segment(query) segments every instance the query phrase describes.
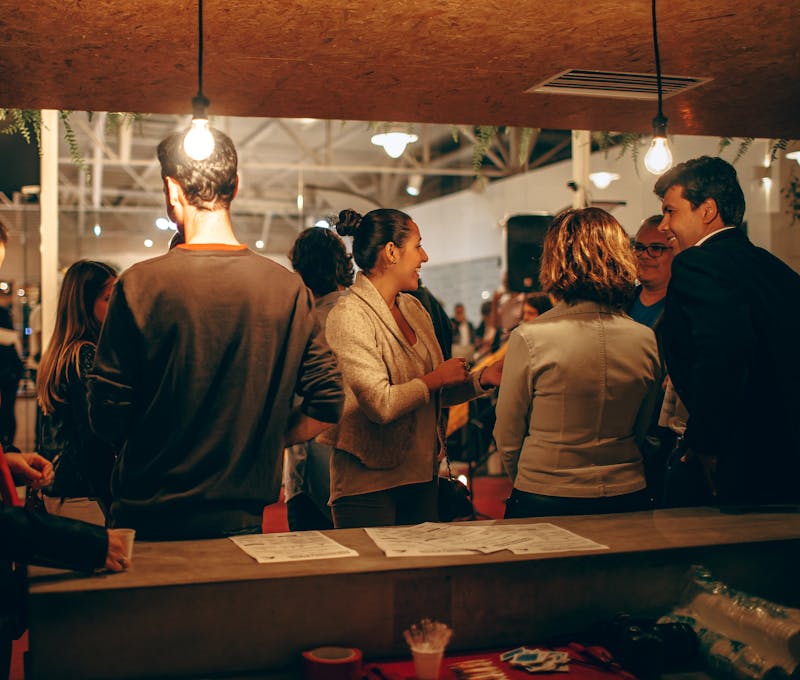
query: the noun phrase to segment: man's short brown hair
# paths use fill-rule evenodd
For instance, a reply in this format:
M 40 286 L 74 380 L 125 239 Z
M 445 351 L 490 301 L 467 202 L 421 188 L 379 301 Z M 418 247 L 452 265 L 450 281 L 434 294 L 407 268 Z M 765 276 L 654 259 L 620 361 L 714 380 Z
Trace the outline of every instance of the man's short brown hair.
M 208 159 L 200 161 L 194 160 L 187 155 L 183 147 L 183 142 L 186 131 L 171 134 L 158 145 L 157 153 L 161 168 L 162 179 L 172 177 L 182 188 L 190 204 L 196 208 L 203 210 L 215 210 L 229 207 L 236 190 L 238 161 L 236 149 L 231 139 L 219 130 L 210 128 L 215 143 L 214 150 Z

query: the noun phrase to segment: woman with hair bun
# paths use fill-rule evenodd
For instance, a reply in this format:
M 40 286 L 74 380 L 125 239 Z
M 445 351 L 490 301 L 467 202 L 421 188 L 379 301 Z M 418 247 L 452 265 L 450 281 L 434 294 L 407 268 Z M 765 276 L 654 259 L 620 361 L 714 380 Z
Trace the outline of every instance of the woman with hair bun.
M 540 270 L 541 288 L 557 300 L 555 307 L 511 332 L 496 412 L 495 441 L 514 485 L 505 513 L 506 518 L 620 512 L 644 509 L 649 505 L 640 446 L 646 432 L 660 382 L 660 361 L 655 337 L 651 329 L 632 320 L 625 312 L 632 298 L 636 276 L 636 263 L 628 235 L 610 214 L 596 207 L 566 211 L 556 216 L 545 235 Z
M 500 383 L 500 363 L 471 374 L 466 360 L 457 358 L 444 361 L 429 314 L 417 299 L 402 292 L 417 289 L 420 266 L 429 259 L 422 246 L 419 228 L 407 214 L 393 209 L 377 209 L 362 216 L 351 210 L 341 211 L 336 228 L 341 235 L 354 237 L 352 251 L 359 271 L 348 295 L 340 299 L 327 318 L 326 337 L 338 360 L 345 386 L 345 409 L 339 425 L 321 435 L 318 440 L 335 447 L 331 467 L 331 507 L 336 528 L 409 524 L 438 520 L 437 497 L 438 465 L 444 439 L 438 427 L 440 407 L 472 399 Z

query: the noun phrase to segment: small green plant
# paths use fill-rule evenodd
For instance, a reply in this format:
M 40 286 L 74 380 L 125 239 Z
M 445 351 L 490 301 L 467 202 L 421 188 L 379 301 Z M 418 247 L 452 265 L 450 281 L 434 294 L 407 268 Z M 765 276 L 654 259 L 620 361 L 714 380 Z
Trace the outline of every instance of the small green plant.
M 635 172 L 638 178 L 639 174 L 639 164 L 640 148 L 644 135 L 636 133 L 604 132 L 592 132 L 591 137 L 593 143 L 597 145 L 598 150 L 605 152 L 606 159 L 610 150 L 614 147 L 618 147 L 617 159 L 622 159 L 629 151 L 633 160 Z
M 43 123 L 40 110 L 12 109 L 6 109 L 0 108 L 0 134 L 20 134 L 28 144 L 35 142 L 38 151 L 41 155 L 41 132 Z M 66 110 L 59 110 L 59 118 L 64 127 L 64 138 L 67 143 L 71 159 L 76 166 L 88 175 L 89 169 L 86 163 L 71 122 L 72 111 Z M 132 124 L 143 119 L 143 114 L 112 112 L 106 116 L 106 129 L 111 130 L 125 124 Z M 93 112 L 86 112 L 90 122 L 94 116 Z
M 774 162 L 777 158 L 780 151 L 785 151 L 790 141 L 788 138 L 770 139 L 769 147 L 770 163 Z M 735 155 L 731 163 L 735 164 L 749 151 L 756 138 L 751 137 L 747 137 L 741 139 Z M 730 137 L 722 137 L 719 141 L 717 155 L 721 155 L 723 151 L 733 144 L 734 139 Z
M 483 160 L 490 148 L 492 140 L 499 127 L 488 125 L 480 125 L 476 131 L 476 139 L 472 151 L 472 164 L 476 174 L 480 171 Z
M 76 166 L 88 176 L 89 170 L 86 164 L 82 153 L 78 144 L 74 130 L 71 125 L 69 120 L 71 111 L 59 110 L 59 117 L 64 127 L 64 134 L 68 147 L 71 159 Z
M 787 185 L 781 190 L 781 194 L 788 200 L 787 212 L 792 216 L 792 226 L 796 222 L 800 221 L 800 179 L 794 169 L 789 178 Z
M 754 137 L 747 137 L 742 140 L 736 153 L 732 161 L 732 164 L 735 164 L 745 155 L 752 145 L 754 141 Z
M 501 127 L 488 125 L 480 125 L 475 128 L 475 140 L 472 150 L 472 164 L 477 176 L 479 174 L 484 160 L 490 150 L 494 136 L 500 133 L 511 135 L 512 126 Z M 519 128 L 519 147 L 517 161 L 517 166 L 524 166 L 530 153 L 530 147 L 535 133 L 539 132 L 538 128 Z M 450 126 L 454 143 L 459 141 L 459 132 L 457 126 Z
M 537 128 L 529 128 L 525 127 L 520 129 L 520 143 L 518 160 L 518 164 L 521 166 L 525 165 L 531 151 L 530 147 L 531 143 L 534 138 L 534 133 L 538 134 L 541 130 Z
M 8 109 L 0 108 L 0 133 L 9 135 L 14 134 L 18 134 L 22 136 L 29 145 L 35 139 L 37 147 L 40 149 L 40 135 L 42 123 L 41 114 L 41 110 L 30 110 Z

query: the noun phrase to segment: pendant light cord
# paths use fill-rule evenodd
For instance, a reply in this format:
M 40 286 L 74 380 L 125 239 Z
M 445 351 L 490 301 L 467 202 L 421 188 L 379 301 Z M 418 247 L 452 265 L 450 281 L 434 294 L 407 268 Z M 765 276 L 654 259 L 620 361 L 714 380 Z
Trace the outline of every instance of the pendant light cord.
M 656 0 L 652 0 L 652 24 L 653 40 L 657 81 L 658 111 L 658 117 L 663 117 L 662 108 L 662 83 L 660 57 L 658 42 L 656 11 Z
M 198 0 L 198 96 L 202 98 L 203 88 L 203 0 Z M 655 27 L 655 0 L 653 0 L 654 10 L 653 18 Z

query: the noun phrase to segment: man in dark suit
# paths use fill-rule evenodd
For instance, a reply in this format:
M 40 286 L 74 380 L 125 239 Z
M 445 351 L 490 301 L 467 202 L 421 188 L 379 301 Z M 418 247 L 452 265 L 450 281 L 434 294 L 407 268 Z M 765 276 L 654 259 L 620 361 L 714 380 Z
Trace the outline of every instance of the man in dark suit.
M 800 276 L 772 254 L 753 245 L 741 229 L 746 203 L 733 166 L 719 158 L 699 157 L 676 166 L 656 181 L 655 192 L 662 200 L 663 220 L 658 228 L 676 241 L 679 252 L 673 262 L 662 327 L 665 356 L 670 377 L 689 412 L 685 441 L 689 454 L 701 460 L 709 482 L 708 500 L 722 505 L 800 501 L 800 362 L 797 356 L 800 340 Z

